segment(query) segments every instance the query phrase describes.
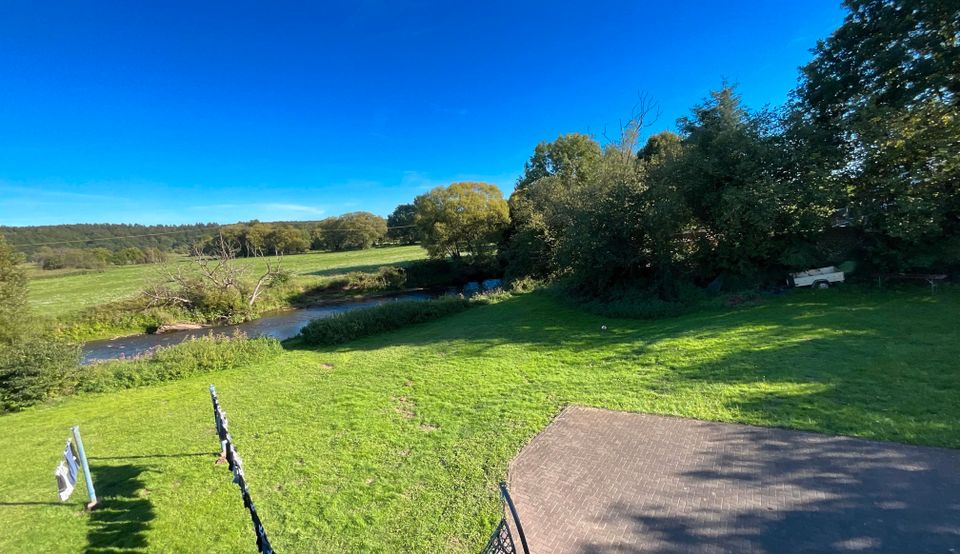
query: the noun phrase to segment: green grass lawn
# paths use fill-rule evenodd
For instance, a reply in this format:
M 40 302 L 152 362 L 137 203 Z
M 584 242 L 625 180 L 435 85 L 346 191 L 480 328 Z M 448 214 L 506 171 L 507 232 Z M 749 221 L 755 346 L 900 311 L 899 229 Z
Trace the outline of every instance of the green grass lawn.
M 139 265 L 133 266 L 111 267 L 102 272 L 54 272 L 32 271 L 30 283 L 30 303 L 38 314 L 54 317 L 58 317 L 132 296 L 142 289 L 149 280 L 158 277 L 162 268 L 156 265 Z M 327 252 L 285 256 L 281 265 L 293 272 L 298 278 L 307 280 L 355 271 L 369 271 L 381 266 L 424 258 L 427 254 L 420 246 L 399 246 L 344 252 Z M 263 264 L 261 260 L 245 259 L 240 262 L 256 267 Z
M 238 368 L 163 385 L 117 393 L 76 397 L 0 418 L 3 453 L 0 468 L 0 551 L 87 552 L 255 551 L 254 536 L 227 468 L 213 464 L 217 443 L 206 384 L 216 383 L 244 464 L 251 492 L 275 547 L 281 552 L 477 552 L 500 515 L 495 483 L 504 478 L 509 460 L 568 403 L 800 429 L 955 448 L 960 447 L 960 333 L 957 327 L 960 292 L 947 288 L 934 297 L 921 287 L 905 291 L 796 291 L 755 306 L 706 312 L 660 321 L 610 320 L 576 311 L 541 293 L 525 294 L 438 321 L 324 350 L 291 350 L 263 367 Z M 80 423 L 104 508 L 89 515 L 82 510 L 83 491 L 66 505 L 57 504 L 53 471 L 69 427 Z

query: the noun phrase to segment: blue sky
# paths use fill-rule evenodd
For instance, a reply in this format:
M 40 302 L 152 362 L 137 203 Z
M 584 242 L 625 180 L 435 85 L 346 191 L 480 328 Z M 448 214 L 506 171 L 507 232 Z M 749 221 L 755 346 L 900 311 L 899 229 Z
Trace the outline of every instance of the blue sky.
M 359 209 L 384 214 L 430 188 L 461 179 L 495 182 L 507 195 L 536 143 L 569 132 L 610 133 L 644 93 L 656 100 L 662 113 L 652 131 L 668 128 L 724 79 L 735 82 L 750 107 L 783 103 L 817 39 L 826 37 L 843 19 L 839 1 L 674 2 L 339 2 L 92 2 L 0 3 L 0 225 L 23 225 L 80 222 L 173 223 L 316 219 Z

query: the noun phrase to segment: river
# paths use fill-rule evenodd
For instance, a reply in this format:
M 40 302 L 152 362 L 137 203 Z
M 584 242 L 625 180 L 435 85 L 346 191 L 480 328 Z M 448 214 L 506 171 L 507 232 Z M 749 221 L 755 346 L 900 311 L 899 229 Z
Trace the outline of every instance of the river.
M 399 300 L 425 300 L 447 293 L 461 293 L 469 295 L 494 289 L 500 286 L 500 280 L 489 280 L 481 283 L 470 283 L 463 287 L 433 292 L 410 292 L 375 298 L 350 301 L 339 301 L 308 307 L 267 312 L 258 319 L 234 325 L 222 325 L 193 330 L 175 331 L 159 334 L 142 334 L 88 342 L 83 345 L 82 363 L 87 364 L 97 361 L 109 360 L 142 355 L 157 347 L 173 345 L 189 339 L 213 333 L 231 335 L 235 333 L 242 333 L 249 337 L 270 337 L 282 340 L 296 336 L 305 325 L 314 319 L 330 317 L 336 314 Z

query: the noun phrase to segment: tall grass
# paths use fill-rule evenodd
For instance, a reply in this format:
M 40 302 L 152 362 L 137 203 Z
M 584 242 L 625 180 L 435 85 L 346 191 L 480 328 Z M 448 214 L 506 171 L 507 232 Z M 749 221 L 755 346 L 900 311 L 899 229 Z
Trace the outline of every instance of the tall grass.
M 474 305 L 493 303 L 509 297 L 509 293 L 496 291 L 467 298 L 453 295 L 427 300 L 404 300 L 389 302 L 378 306 L 341 313 L 331 317 L 313 320 L 302 329 L 298 338 L 306 345 L 320 346 L 341 344 L 355 339 L 401 328 L 437 319 L 464 311 Z
M 188 377 L 197 374 L 244 366 L 267 361 L 280 355 L 283 350 L 277 339 L 263 337 L 248 339 L 242 335 L 229 336 L 212 334 L 202 337 L 192 338 L 176 345 L 159 348 L 144 356 L 128 360 L 115 360 L 97 363 L 79 368 L 76 380 L 65 392 L 99 392 L 131 388 Z

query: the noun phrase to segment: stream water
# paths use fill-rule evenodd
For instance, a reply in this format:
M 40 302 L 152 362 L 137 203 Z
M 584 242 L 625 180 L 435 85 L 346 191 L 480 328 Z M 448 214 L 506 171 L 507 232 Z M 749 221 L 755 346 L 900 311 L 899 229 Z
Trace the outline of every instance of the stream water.
M 462 288 L 451 287 L 444 291 L 403 293 L 377 298 L 353 301 L 342 301 L 296 309 L 281 310 L 267 313 L 255 320 L 235 325 L 216 326 L 193 330 L 175 331 L 159 334 L 143 334 L 86 342 L 83 347 L 83 363 L 137 356 L 145 353 L 157 347 L 176 344 L 188 339 L 213 333 L 230 335 L 238 332 L 250 337 L 270 337 L 282 340 L 296 336 L 303 327 L 312 320 L 332 316 L 336 314 L 399 300 L 425 300 L 446 293 L 460 293 L 470 295 L 500 287 L 500 280 L 489 280 L 481 283 L 469 283 Z

